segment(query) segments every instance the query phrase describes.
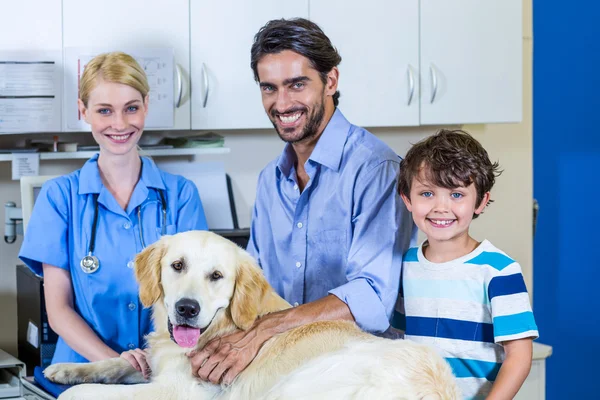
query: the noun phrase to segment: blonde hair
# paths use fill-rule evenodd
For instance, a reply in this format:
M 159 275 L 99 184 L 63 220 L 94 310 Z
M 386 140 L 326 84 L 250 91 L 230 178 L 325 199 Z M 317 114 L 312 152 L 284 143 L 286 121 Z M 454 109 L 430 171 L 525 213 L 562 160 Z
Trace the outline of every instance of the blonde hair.
M 79 97 L 87 108 L 88 101 L 91 91 L 96 87 L 98 78 L 109 82 L 124 84 L 133 88 L 140 92 L 144 101 L 150 89 L 145 72 L 133 57 L 122 52 L 103 53 L 95 57 L 86 65 L 80 81 L 79 93 Z

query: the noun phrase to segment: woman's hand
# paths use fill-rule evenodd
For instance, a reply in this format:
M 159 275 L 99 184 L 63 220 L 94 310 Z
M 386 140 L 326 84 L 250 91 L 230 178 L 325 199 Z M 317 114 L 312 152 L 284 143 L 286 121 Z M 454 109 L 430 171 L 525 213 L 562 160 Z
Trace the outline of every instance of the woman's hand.
M 120 354 L 120 357 L 126 360 L 138 371 L 142 373 L 145 379 L 149 379 L 151 374 L 151 370 L 146 358 L 147 358 L 147 353 L 143 350 L 138 348 L 133 350 L 126 351 Z

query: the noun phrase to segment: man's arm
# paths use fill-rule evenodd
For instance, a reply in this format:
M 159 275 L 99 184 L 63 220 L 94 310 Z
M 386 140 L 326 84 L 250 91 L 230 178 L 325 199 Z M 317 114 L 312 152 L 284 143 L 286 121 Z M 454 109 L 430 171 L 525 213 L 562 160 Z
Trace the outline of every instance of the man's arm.
M 344 320 L 353 321 L 354 319 L 347 305 L 335 296 L 330 295 L 315 301 L 286 310 L 268 314 L 258 319 L 248 331 L 240 331 L 228 336 L 215 339 L 208 344 L 200 351 L 196 353 L 190 353 L 193 374 L 203 380 L 217 384 L 222 382 L 229 385 L 250 363 L 255 358 L 263 344 L 273 336 L 312 322 L 327 320 Z
M 329 291 L 347 304 L 357 323 L 363 330 L 374 333 L 384 333 L 390 326 L 389 321 L 394 310 L 399 291 L 402 254 L 407 250 L 416 231 L 411 216 L 397 194 L 397 179 L 399 167 L 399 160 L 387 160 L 373 167 L 358 177 L 354 194 L 352 218 L 353 226 L 353 238 L 349 249 L 346 271 L 347 283 Z
M 347 277 L 348 283 L 334 289 L 324 298 L 292 309 L 263 316 L 247 331 L 214 340 L 198 353 L 191 354 L 193 374 L 204 380 L 229 383 L 252 361 L 265 341 L 277 334 L 314 321 L 343 319 L 356 321 L 361 328 L 374 332 L 384 332 L 389 326 L 389 321 L 398 293 L 402 253 L 408 246 L 411 238 L 413 225 L 409 215 L 396 192 L 397 175 L 399 163 L 395 161 L 385 161 L 365 172 L 357 181 L 355 193 L 353 214 L 354 236 L 348 257 Z

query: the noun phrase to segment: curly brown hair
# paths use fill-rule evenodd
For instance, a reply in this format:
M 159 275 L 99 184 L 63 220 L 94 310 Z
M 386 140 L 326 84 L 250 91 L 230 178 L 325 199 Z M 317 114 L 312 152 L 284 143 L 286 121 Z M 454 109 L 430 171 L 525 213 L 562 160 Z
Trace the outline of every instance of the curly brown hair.
M 492 163 L 489 158 L 488 153 L 478 141 L 465 131 L 442 129 L 435 134 L 420 141 L 411 147 L 401 162 L 398 183 L 398 193 L 409 199 L 413 180 L 419 177 L 420 173 L 424 172 L 424 179 L 434 185 L 449 189 L 468 186 L 473 182 L 477 192 L 476 208 L 480 205 L 486 192 L 491 190 L 495 182 L 495 178 L 502 173 L 497 162 Z M 473 218 L 477 218 L 476 213 Z

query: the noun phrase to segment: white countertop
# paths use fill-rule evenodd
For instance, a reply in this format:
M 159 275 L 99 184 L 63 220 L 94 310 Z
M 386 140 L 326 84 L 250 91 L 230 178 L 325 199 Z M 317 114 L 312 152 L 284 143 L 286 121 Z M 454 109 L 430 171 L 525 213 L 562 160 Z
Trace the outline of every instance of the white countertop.
M 542 344 L 534 341 L 533 344 L 533 360 L 544 359 L 548 357 L 552 354 L 552 347 L 548 345 Z

